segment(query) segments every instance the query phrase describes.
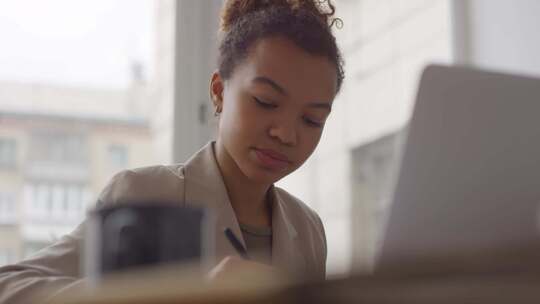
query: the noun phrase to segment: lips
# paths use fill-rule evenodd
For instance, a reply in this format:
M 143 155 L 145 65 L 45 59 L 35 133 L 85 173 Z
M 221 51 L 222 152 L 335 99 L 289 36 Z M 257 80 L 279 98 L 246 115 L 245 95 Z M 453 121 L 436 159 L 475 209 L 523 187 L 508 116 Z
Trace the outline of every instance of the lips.
M 283 161 L 285 162 L 289 162 L 288 158 L 285 155 L 275 151 L 266 149 L 256 149 L 259 151 L 277 160 Z
M 277 169 L 275 170 L 283 169 L 290 164 L 290 160 L 284 155 L 278 152 L 272 150 L 264 149 L 254 149 L 256 155 L 260 163 L 265 167 L 272 169 Z

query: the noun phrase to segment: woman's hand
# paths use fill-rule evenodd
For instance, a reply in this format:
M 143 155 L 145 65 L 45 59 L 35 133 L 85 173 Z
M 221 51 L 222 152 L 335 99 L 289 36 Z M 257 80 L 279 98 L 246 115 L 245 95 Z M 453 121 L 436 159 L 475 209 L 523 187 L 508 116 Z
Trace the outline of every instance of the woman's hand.
M 247 260 L 234 256 L 227 256 L 208 273 L 208 279 L 211 281 L 219 281 L 231 276 L 232 275 L 236 277 L 242 277 L 247 274 L 248 278 L 253 278 L 252 274 L 256 274 L 259 277 L 273 277 L 278 275 L 278 271 L 274 267 L 260 263 Z

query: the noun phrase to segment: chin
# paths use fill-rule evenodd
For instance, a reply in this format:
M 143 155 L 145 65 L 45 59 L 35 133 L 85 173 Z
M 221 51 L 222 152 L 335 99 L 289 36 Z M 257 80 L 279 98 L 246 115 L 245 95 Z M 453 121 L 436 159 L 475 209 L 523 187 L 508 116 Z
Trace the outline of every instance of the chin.
M 253 166 L 249 166 L 251 167 L 243 173 L 248 177 L 249 181 L 250 180 L 257 183 L 268 184 L 272 184 L 278 181 L 288 174 L 287 172 L 278 172 L 272 171 L 261 167 Z

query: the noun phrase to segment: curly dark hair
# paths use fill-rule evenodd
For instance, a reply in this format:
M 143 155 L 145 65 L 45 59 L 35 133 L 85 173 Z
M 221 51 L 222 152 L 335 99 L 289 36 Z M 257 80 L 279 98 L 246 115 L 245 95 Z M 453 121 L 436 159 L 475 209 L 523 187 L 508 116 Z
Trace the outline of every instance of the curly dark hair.
M 341 19 L 333 17 L 335 9 L 330 0 L 325 1 L 321 0 L 227 0 L 224 5 L 221 16 L 219 56 L 218 61 L 218 70 L 221 77 L 226 80 L 231 76 L 236 66 L 248 56 L 248 51 L 254 43 L 263 38 L 275 36 L 283 36 L 289 39 L 302 49 L 311 54 L 323 56 L 329 59 L 336 66 L 337 82 L 336 94 L 340 90 L 344 77 L 343 60 L 334 36 L 331 31 L 333 24 L 339 27 L 342 23 Z

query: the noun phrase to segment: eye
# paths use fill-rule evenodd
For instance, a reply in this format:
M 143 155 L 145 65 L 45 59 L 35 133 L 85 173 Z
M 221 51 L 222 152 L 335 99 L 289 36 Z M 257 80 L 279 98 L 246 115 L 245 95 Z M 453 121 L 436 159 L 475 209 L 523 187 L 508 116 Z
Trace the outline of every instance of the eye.
M 304 122 L 309 126 L 313 127 L 320 128 L 322 127 L 324 123 L 319 122 L 309 118 L 310 117 L 303 117 Z
M 256 97 L 253 97 L 254 101 L 260 106 L 266 109 L 272 109 L 277 108 L 277 105 L 270 103 L 261 101 L 261 100 Z

